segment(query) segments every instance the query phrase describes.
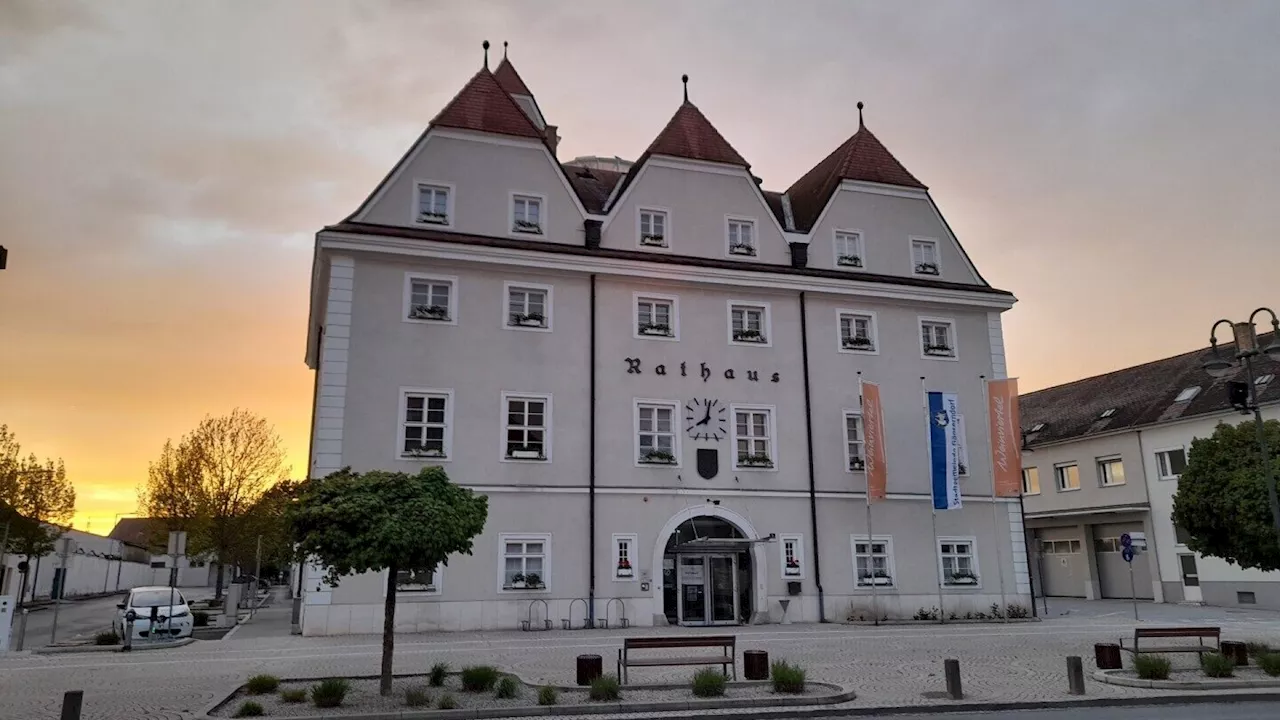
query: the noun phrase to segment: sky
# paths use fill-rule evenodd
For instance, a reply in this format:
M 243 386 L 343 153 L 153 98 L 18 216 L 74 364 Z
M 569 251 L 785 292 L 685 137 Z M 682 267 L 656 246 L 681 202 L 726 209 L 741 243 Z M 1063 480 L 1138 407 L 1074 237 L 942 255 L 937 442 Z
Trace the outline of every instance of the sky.
M 930 191 L 985 279 L 1020 299 L 1003 324 L 1011 371 L 1028 391 L 1207 345 L 1209 326 L 1220 317 L 1243 319 L 1258 305 L 1280 306 L 1280 240 L 1275 193 L 1280 186 L 1280 82 L 1280 2 L 1151 1 L 783 2 L 757 1 L 446 2 L 302 0 L 190 2 L 0 0 L 0 244 L 9 248 L 9 268 L 0 272 L 0 416 L 30 452 L 64 458 L 78 494 L 77 527 L 105 533 L 119 514 L 131 514 L 150 459 L 208 415 L 244 407 L 269 419 L 283 436 L 295 477 L 306 471 L 312 375 L 303 362 L 313 233 L 352 211 L 481 63 L 481 41 L 510 42 L 510 57 L 563 137 L 558 154 L 638 156 L 677 109 L 681 75 L 690 74 L 690 96 L 772 190 L 783 190 L 857 129 L 856 102 L 865 102 L 867 125 Z

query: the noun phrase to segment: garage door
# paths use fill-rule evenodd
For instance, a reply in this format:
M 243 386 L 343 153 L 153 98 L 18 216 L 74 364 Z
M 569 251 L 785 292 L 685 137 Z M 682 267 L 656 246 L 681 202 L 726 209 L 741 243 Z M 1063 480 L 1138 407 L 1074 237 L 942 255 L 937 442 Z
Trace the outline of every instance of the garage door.
M 1131 584 L 1128 564 L 1122 559 L 1120 538 L 1123 533 L 1143 532 L 1142 524 L 1110 524 L 1093 526 L 1101 598 L 1126 599 L 1135 596 L 1142 599 L 1154 599 L 1148 552 L 1139 552 L 1133 562 L 1133 579 Z
M 1085 582 L 1088 577 L 1088 563 L 1083 551 L 1083 543 L 1076 528 L 1043 528 L 1036 531 L 1042 555 L 1040 564 L 1043 593 L 1051 597 L 1085 597 Z

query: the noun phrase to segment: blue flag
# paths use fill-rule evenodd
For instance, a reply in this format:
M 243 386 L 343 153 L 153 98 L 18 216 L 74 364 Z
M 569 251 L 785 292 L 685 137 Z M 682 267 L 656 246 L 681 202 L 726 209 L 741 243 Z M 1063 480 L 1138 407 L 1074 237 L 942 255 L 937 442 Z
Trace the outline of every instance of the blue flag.
M 959 417 L 957 406 L 957 397 L 954 393 L 928 392 L 929 440 L 933 502 L 936 510 L 958 509 L 962 506 L 959 482 L 959 462 L 960 458 Z

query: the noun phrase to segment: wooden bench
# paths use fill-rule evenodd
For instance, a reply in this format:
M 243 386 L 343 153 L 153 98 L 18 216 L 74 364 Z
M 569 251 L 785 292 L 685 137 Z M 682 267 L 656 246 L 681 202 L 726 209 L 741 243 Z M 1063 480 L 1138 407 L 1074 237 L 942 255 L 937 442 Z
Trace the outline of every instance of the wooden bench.
M 626 670 L 630 667 L 680 666 L 687 665 L 720 665 L 725 674 L 730 674 L 726 668 L 732 668 L 732 676 L 736 681 L 736 636 L 685 636 L 683 637 L 647 637 L 625 638 L 623 647 L 618 650 L 618 674 L 621 683 L 625 684 L 628 678 Z M 639 650 L 684 649 L 686 648 L 721 648 L 721 653 L 717 655 L 683 655 L 660 657 L 633 657 L 632 653 Z
M 1120 639 L 1120 648 L 1133 654 L 1193 652 L 1202 657 L 1204 652 L 1220 652 L 1220 627 L 1179 627 L 1177 628 L 1135 628 L 1132 646 L 1125 646 L 1125 638 Z M 1145 648 L 1141 641 L 1161 639 L 1166 638 L 1195 638 L 1198 642 L 1194 645 L 1177 645 L 1151 646 L 1149 642 Z M 1206 638 L 1212 639 L 1213 646 L 1202 641 Z

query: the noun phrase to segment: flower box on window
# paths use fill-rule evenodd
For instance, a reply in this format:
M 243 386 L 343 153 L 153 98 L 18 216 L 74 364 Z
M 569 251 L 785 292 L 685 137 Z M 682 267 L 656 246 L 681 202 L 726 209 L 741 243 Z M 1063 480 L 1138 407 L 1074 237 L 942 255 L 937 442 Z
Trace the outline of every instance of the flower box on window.
M 536 222 L 521 220 L 515 220 L 513 228 L 516 232 L 536 234 L 541 234 L 542 231 L 540 223 Z
M 640 244 L 647 246 L 665 246 L 665 236 L 661 234 L 642 234 Z
M 513 445 L 508 447 L 508 458 L 514 459 L 531 460 L 546 460 L 541 448 L 537 446 L 519 445 Z
M 406 456 L 416 458 L 442 458 L 446 457 L 445 453 L 442 449 L 434 448 L 426 448 L 419 447 L 406 450 L 403 454 Z
M 917 274 L 938 275 L 939 273 L 938 265 L 935 263 L 925 262 L 915 264 L 915 271 Z
M 652 323 L 647 323 L 639 325 L 639 334 L 644 335 L 652 336 L 669 337 L 673 336 L 670 326 L 666 324 Z
M 877 571 L 873 573 L 864 572 L 859 574 L 858 584 L 861 586 L 890 586 L 894 583 L 886 571 Z
M 647 464 L 673 465 L 677 462 L 673 453 L 669 451 L 657 449 L 652 449 L 643 453 L 640 458 L 640 462 Z
M 870 338 L 864 337 L 856 336 L 842 339 L 842 345 L 845 349 L 868 350 L 874 350 L 874 345 Z
M 784 574 L 790 576 L 797 576 L 801 574 L 801 569 L 798 561 L 793 559 L 787 562 L 784 568 Z
M 953 354 L 953 350 L 951 346 L 947 345 L 925 344 L 924 351 L 926 355 L 949 356 Z
M 945 584 L 953 586 L 976 586 L 978 583 L 978 577 L 970 572 L 961 570 L 953 573 L 947 578 Z
M 760 454 L 748 454 L 739 456 L 738 461 L 739 467 L 773 467 L 773 460 L 766 454 Z
M 633 577 L 633 569 L 628 559 L 620 559 L 616 569 L 616 577 Z
M 764 343 L 766 339 L 762 332 L 756 329 L 745 328 L 740 330 L 733 330 L 733 339 L 736 341 L 745 342 Z
M 534 312 L 533 313 L 523 314 L 517 313 L 510 316 L 510 324 L 514 326 L 523 327 L 545 327 L 546 323 L 544 315 L 540 313 Z
M 525 575 L 525 584 L 527 589 L 541 589 L 546 587 L 542 580 L 541 576 L 537 573 L 529 573 Z
M 837 265 L 844 266 L 855 267 L 859 268 L 863 267 L 863 262 L 860 256 L 854 255 L 840 255 L 837 259 Z
M 852 457 L 849 461 L 849 469 L 853 471 L 865 471 L 865 460 L 860 457 Z
M 423 223 L 438 224 L 448 224 L 448 218 L 446 213 L 427 212 L 425 211 L 419 214 L 418 220 Z
M 448 307 L 437 305 L 413 305 L 408 316 L 412 319 L 436 320 L 445 321 L 449 320 L 448 311 Z
M 753 245 L 739 242 L 731 244 L 729 249 L 731 254 L 739 255 L 752 256 L 756 256 L 756 251 Z

